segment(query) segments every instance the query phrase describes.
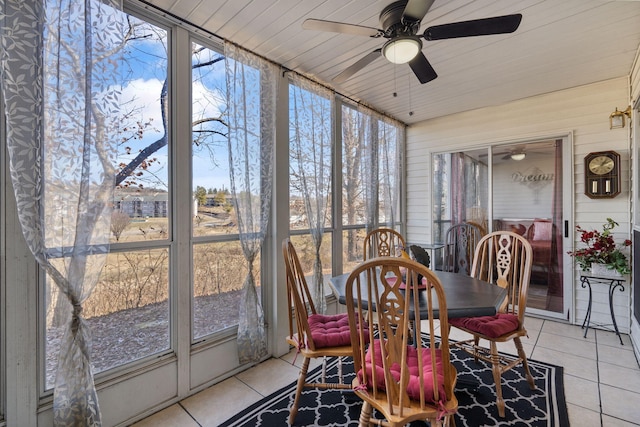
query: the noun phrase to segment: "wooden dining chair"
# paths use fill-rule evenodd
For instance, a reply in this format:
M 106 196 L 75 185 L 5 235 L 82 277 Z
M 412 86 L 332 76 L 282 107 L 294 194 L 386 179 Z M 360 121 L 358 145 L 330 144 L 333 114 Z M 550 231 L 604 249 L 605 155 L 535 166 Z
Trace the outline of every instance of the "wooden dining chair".
M 282 246 L 285 264 L 288 302 L 289 322 L 289 334 L 286 338 L 287 342 L 297 350 L 304 357 L 297 383 L 294 401 L 290 409 L 289 423 L 293 424 L 298 411 L 299 401 L 304 388 L 335 389 L 351 389 L 350 385 L 342 382 L 342 366 L 339 362 L 338 383 L 326 383 L 326 357 L 351 357 L 353 353 L 351 345 L 349 322 L 347 314 L 327 315 L 317 313 L 298 257 L 295 249 L 289 238 L 283 241 Z M 321 383 L 307 383 L 307 375 L 310 362 L 314 358 L 323 358 Z
M 458 318 L 449 319 L 449 325 L 473 335 L 472 339 L 457 342 L 455 345 L 473 355 L 476 360 L 481 359 L 491 365 L 496 388 L 498 410 L 500 417 L 505 417 L 505 404 L 502 393 L 501 380 L 502 374 L 520 364 L 523 366 L 527 380 L 531 389 L 535 389 L 534 380 L 529 370 L 526 356 L 520 338 L 527 335 L 524 324 L 528 290 L 533 258 L 531 246 L 525 237 L 513 232 L 505 231 L 496 231 L 483 237 L 477 245 L 473 261 L 471 275 L 481 280 L 496 284 L 508 290 L 506 300 L 499 312 L 493 316 Z M 505 357 L 498 352 L 497 343 L 513 341 L 517 350 L 518 358 Z M 488 341 L 490 346 L 488 349 L 479 345 L 481 339 Z
M 441 283 L 431 270 L 412 260 L 399 257 L 380 257 L 364 261 L 351 272 L 346 284 L 346 295 L 354 295 L 346 300 L 354 355 L 354 370 L 356 374 L 352 383 L 355 394 L 363 401 L 359 422 L 359 426 L 380 425 L 395 427 L 417 420 L 429 421 L 431 426 L 450 425 L 459 405 L 454 392 L 457 373 L 450 361 L 446 301 Z M 419 297 L 428 305 L 428 315 L 420 317 Z M 367 324 L 377 323 L 377 329 L 370 328 L 366 330 L 359 327 L 361 318 L 367 319 Z M 415 336 L 410 331 L 411 313 L 415 313 Z M 373 407 L 384 418 L 384 422 L 372 417 Z M 440 328 L 433 312 L 434 308 L 439 308 Z M 424 277 L 423 281 L 417 281 L 420 275 Z M 418 282 L 422 286 L 412 286 Z
M 406 250 L 406 245 L 405 240 L 401 234 L 394 229 L 381 227 L 370 231 L 366 236 L 364 242 L 364 260 L 380 256 L 398 256 L 402 250 Z
M 470 273 L 474 250 L 483 235 L 482 230 L 475 224 L 463 222 L 452 226 L 448 229 L 445 236 L 444 259 L 443 271 L 445 271 L 465 274 L 469 275 Z

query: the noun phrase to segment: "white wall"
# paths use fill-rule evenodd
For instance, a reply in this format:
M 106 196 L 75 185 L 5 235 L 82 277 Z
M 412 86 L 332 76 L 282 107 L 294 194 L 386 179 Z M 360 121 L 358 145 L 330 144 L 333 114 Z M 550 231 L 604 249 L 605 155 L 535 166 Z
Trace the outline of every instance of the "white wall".
M 609 216 L 621 225 L 616 230 L 616 240 L 630 238 L 630 145 L 628 128 L 609 130 L 609 115 L 615 108 L 624 109 L 628 105 L 630 93 L 627 77 L 598 83 L 529 98 L 496 107 L 490 107 L 429 120 L 410 127 L 407 132 L 407 238 L 411 241 L 431 242 L 431 181 L 430 153 L 465 149 L 493 144 L 559 137 L 573 135 L 573 170 L 564 173 L 573 174 L 575 198 L 573 202 L 574 225 L 579 224 L 586 228 L 599 228 Z M 593 200 L 584 195 L 584 170 L 583 159 L 590 151 L 615 150 L 621 155 L 622 191 L 616 198 L 608 200 Z M 630 332 L 630 286 L 625 286 L 625 292 L 616 292 L 614 302 L 618 324 L 621 331 Z M 593 322 L 610 323 L 608 307 L 606 303 L 607 291 L 604 287 L 595 287 Z M 586 309 L 587 291 L 581 288 L 576 274 L 574 286 L 575 294 L 575 322 L 582 322 Z
M 550 203 L 542 203 L 541 201 L 552 200 L 553 180 L 538 181 L 539 186 L 531 188 L 522 182 L 514 182 L 513 175 L 518 174 L 525 176 L 532 174 L 539 175 L 553 175 L 555 166 L 554 156 L 543 156 L 529 151 L 526 159 L 520 162 L 508 161 L 495 164 L 493 168 L 493 181 L 501 183 L 499 192 L 493 194 L 493 219 L 516 218 L 551 218 Z M 522 216 L 523 206 L 526 206 L 527 214 Z M 553 152 L 552 147 L 548 150 Z

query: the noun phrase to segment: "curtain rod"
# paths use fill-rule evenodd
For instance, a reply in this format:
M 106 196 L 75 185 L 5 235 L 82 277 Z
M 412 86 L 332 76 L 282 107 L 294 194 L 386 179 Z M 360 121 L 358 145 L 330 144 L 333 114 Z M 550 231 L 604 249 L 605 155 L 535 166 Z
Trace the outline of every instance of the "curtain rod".
M 288 68 L 283 65 L 243 47 L 212 32 L 188 21 L 168 11 L 162 9 L 157 6 L 150 3 L 146 0 L 131 0 L 130 3 L 138 3 L 144 6 L 147 10 L 151 8 L 157 14 L 163 17 L 172 19 L 177 23 L 191 28 L 197 34 L 203 35 L 209 38 L 215 38 L 217 41 L 231 43 L 238 47 L 250 52 L 263 60 L 280 67 L 283 71 L 283 76 L 287 73 L 293 73 L 314 83 L 319 85 L 344 99 L 363 107 L 367 108 L 385 117 L 407 126 L 406 123 L 384 112 L 378 110 L 365 103 L 350 96 L 341 93 L 324 83 L 320 82 L 315 79 L 294 70 Z
M 386 113 L 380 111 L 361 101 L 355 99 L 349 96 L 343 94 L 337 91 L 333 88 L 306 75 L 296 71 L 290 69 L 282 65 L 278 65 L 283 69 L 283 76 L 287 73 L 293 73 L 318 85 L 332 92 L 337 95 L 358 105 L 369 109 L 382 116 L 402 124 L 402 125 L 407 126 L 407 124 L 396 118 Z

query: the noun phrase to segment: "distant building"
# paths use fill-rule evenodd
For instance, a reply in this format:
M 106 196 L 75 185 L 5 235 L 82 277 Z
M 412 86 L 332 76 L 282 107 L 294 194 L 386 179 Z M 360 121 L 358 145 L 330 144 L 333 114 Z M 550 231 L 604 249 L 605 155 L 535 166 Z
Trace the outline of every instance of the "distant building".
M 206 194 L 206 201 L 205 206 L 210 207 L 212 207 L 221 206 L 221 205 L 217 199 L 218 196 L 216 192 L 216 194 Z M 225 199 L 227 204 L 231 204 L 233 201 L 232 195 L 230 194 L 225 194 Z
M 132 218 L 161 217 L 168 217 L 168 192 L 129 192 L 116 190 L 114 197 L 114 209 L 126 213 Z
M 133 190 L 117 189 L 114 195 L 114 209 L 126 213 L 132 218 L 163 217 L 167 217 L 169 207 L 168 198 L 169 196 L 167 192 L 153 190 Z M 207 194 L 205 206 L 209 207 L 220 206 L 215 198 L 216 194 Z M 226 203 L 230 204 L 233 203 L 233 197 L 229 194 L 225 194 Z M 193 212 L 198 212 L 198 202 L 194 197 Z

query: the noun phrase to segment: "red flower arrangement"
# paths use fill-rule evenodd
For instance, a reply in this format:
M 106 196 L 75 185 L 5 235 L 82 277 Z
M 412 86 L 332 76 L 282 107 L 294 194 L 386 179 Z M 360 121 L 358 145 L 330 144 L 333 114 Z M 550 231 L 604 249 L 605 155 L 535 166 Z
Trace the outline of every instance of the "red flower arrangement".
M 603 231 L 593 230 L 590 231 L 582 229 L 579 225 L 575 228 L 580 234 L 580 239 L 588 247 L 568 252 L 573 257 L 584 272 L 591 268 L 592 263 L 599 263 L 607 265 L 608 269 L 617 271 L 622 274 L 629 274 L 631 270 L 626 256 L 621 249 L 631 245 L 631 240 L 626 239 L 621 246 L 617 246 L 610 231 L 620 224 L 607 217 L 607 222 L 603 226 Z

